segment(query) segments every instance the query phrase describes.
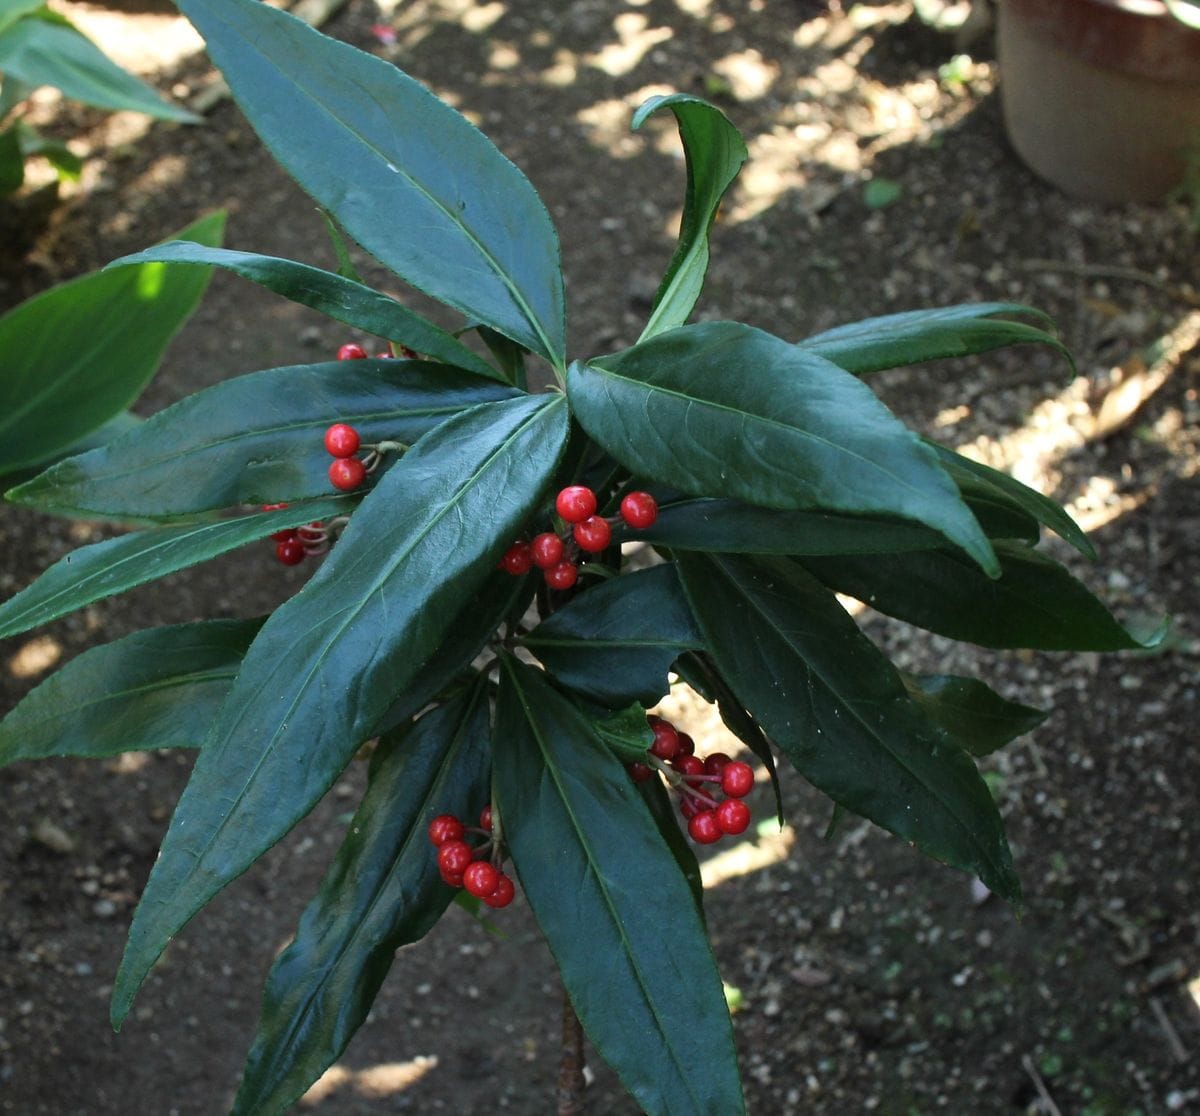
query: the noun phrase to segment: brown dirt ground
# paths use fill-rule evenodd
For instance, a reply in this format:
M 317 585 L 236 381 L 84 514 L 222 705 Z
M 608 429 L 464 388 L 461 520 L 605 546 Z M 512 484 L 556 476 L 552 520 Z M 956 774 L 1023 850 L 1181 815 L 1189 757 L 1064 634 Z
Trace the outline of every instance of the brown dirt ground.
M 1182 209 L 1102 208 L 1070 201 L 1021 167 L 1002 138 L 993 64 L 983 41 L 962 85 L 937 79 L 955 45 L 907 19 L 908 3 L 868 3 L 846 11 L 816 0 L 575 0 L 557 5 L 418 0 L 385 10 L 353 0 L 327 30 L 392 58 L 477 119 L 541 190 L 564 240 L 574 352 L 590 353 L 632 342 L 670 246 L 683 169 L 666 126 L 629 136 L 628 113 L 649 93 L 672 87 L 716 95 L 749 139 L 754 160 L 716 232 L 704 317 L 737 317 L 792 338 L 868 314 L 979 299 L 1016 299 L 1050 311 L 1077 358 L 1077 377 L 1052 353 L 1022 349 L 878 376 L 879 391 L 911 423 L 1006 467 L 1067 503 L 1093 531 L 1102 561 L 1081 573 L 1125 618 L 1171 613 L 1177 624 L 1167 650 L 1151 655 L 996 654 L 960 647 L 869 615 L 863 623 L 905 665 L 980 674 L 1009 696 L 1056 710 L 1044 726 L 988 763 L 1029 899 L 1024 919 L 870 825 L 849 823 L 826 843 L 827 803 L 795 778 L 784 778 L 789 828 L 710 866 L 709 919 L 723 975 L 744 997 L 734 1022 L 751 1112 L 758 1115 L 806 1112 L 1150 1114 L 1200 1110 L 1200 769 L 1196 749 L 1200 487 L 1195 484 L 1199 362 L 1193 337 L 1165 362 L 1166 382 L 1127 422 L 1098 437 L 1098 407 L 1141 349 L 1197 313 L 1196 243 Z M 103 763 L 49 762 L 0 770 L 0 1111 L 21 1116 L 218 1115 L 230 1102 L 253 1029 L 261 980 L 328 862 L 363 780 L 354 768 L 311 817 L 186 928 L 149 980 L 122 1035 L 108 1030 L 106 1001 L 129 919 L 188 769 L 187 757 L 157 753 Z M 367 1025 L 298 1112 L 549 1112 L 557 1059 L 558 987 L 547 952 L 520 902 L 502 918 L 506 941 L 490 938 L 458 911 L 400 957 Z M 0 205 L 12 252 L 0 262 L 0 306 L 158 239 L 214 206 L 230 207 L 229 246 L 332 263 L 317 214 L 271 162 L 228 101 L 201 128 L 150 127 L 52 103 L 39 106 L 51 129 L 95 151 L 83 188 L 56 204 L 31 194 Z M 170 578 L 0 646 L 0 711 L 84 647 L 154 624 L 264 612 L 302 580 L 255 550 Z M 221 275 L 138 408 L 147 414 L 199 387 L 243 371 L 327 356 L 346 337 L 328 322 Z M 165 92 L 195 93 L 210 76 L 202 59 L 186 55 L 163 68 L 152 48 L 174 41 L 169 9 L 153 0 L 83 13 L 112 50 L 123 46 Z M 10 510 L 0 528 L 0 595 L 8 596 L 100 528 Z M 632 1112 L 612 1073 L 597 1062 L 586 1105 L 592 1114 Z M 899 184 L 899 199 L 883 210 L 864 205 L 863 184 L 874 176 Z M 698 734 L 710 734 L 712 721 L 682 694 L 676 701 Z M 371 38 L 377 21 L 400 29 L 394 48 Z

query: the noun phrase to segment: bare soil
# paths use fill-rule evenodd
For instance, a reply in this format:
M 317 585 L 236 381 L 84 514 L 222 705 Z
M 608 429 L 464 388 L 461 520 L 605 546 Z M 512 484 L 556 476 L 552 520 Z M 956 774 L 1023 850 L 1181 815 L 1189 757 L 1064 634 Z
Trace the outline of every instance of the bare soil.
M 724 979 L 742 994 L 735 1027 L 751 1113 L 972 1113 L 1153 1114 L 1200 1110 L 1200 761 L 1196 750 L 1200 488 L 1197 484 L 1197 241 L 1182 207 L 1101 208 L 1072 201 L 1035 178 L 1005 145 L 987 38 L 975 43 L 961 83 L 938 78 L 957 46 L 908 18 L 908 3 L 868 3 L 845 11 L 817 0 L 590 0 L 529 5 L 420 0 L 386 11 L 352 0 L 326 30 L 394 60 L 474 117 L 541 190 L 563 238 L 574 351 L 584 355 L 633 342 L 671 245 L 684 171 L 667 124 L 628 134 L 629 113 L 647 95 L 674 87 L 716 97 L 749 139 L 753 160 L 716 229 L 704 317 L 737 317 L 791 338 L 871 314 L 981 299 L 1024 301 L 1052 313 L 1078 364 L 1029 348 L 880 375 L 872 382 L 906 421 L 1007 468 L 1066 503 L 1092 531 L 1102 559 L 1079 573 L 1127 620 L 1170 613 L 1177 623 L 1165 649 L 1152 655 L 997 654 L 959 646 L 869 614 L 862 621 L 903 665 L 981 675 L 1009 697 L 1055 710 L 1044 726 L 988 762 L 1028 897 L 1024 917 L 869 825 L 848 821 L 827 841 L 828 802 L 785 775 L 786 823 L 710 866 L 709 921 Z M 180 754 L 136 754 L 111 762 L 55 761 L 0 769 L 0 1111 L 25 1116 L 212 1116 L 227 1111 L 252 1034 L 264 974 L 319 880 L 364 783 L 355 766 L 308 820 L 200 915 L 169 948 L 119 1037 L 107 1027 L 107 999 L 126 928 L 191 761 Z M 548 1113 L 557 1069 L 560 994 L 553 967 L 528 910 L 518 900 L 493 938 L 455 909 L 424 942 L 402 951 L 367 1026 L 297 1110 L 331 1116 L 387 1112 Z M 200 128 L 152 126 L 52 103 L 39 106 L 48 128 L 95 151 L 82 189 L 55 201 L 43 191 L 0 203 L 0 223 L 13 250 L 0 259 L 0 306 L 164 237 L 214 206 L 229 208 L 228 245 L 332 265 L 319 215 L 265 154 L 235 106 L 223 101 Z M 80 650 L 149 625 L 265 612 L 305 578 L 252 548 L 0 645 L 0 711 Z M 347 337 L 333 324 L 222 275 L 137 408 L 147 414 L 202 386 L 248 370 L 327 357 Z M 172 39 L 171 8 L 132 0 L 116 12 L 80 7 L 107 46 L 127 48 L 161 90 L 187 98 L 211 78 L 202 56 L 184 55 L 163 67 L 151 48 Z M 16 592 L 71 548 L 112 529 L 12 510 L 0 526 L 0 596 Z M 598 1116 L 635 1111 L 611 1072 L 594 1057 L 586 1110 Z M 698 736 L 717 744 L 712 718 L 684 693 L 672 700 Z M 874 177 L 898 187 L 891 205 L 871 209 L 863 188 Z M 1174 330 L 1180 342 L 1160 360 L 1145 348 Z M 398 29 L 390 47 L 371 34 L 376 22 Z M 1120 383 L 1137 405 L 1113 411 Z M 1141 375 L 1147 366 L 1163 380 L 1152 394 Z

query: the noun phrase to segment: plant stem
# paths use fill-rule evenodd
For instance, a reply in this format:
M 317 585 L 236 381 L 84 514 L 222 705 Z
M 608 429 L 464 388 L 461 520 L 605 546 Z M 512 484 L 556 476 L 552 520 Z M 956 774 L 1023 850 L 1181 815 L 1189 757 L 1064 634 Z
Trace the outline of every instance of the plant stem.
M 563 994 L 562 1035 L 561 1059 L 557 1090 L 557 1116 L 580 1116 L 584 1079 L 583 1070 L 584 1062 L 582 1026 L 571 1004 L 569 996 L 564 987 Z

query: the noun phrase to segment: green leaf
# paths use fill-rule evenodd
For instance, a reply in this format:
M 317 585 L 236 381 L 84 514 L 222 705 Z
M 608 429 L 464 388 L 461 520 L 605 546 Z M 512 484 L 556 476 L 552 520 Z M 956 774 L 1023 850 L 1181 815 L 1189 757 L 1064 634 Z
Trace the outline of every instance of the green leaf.
M 0 133 L 0 195 L 12 193 L 20 188 L 24 181 L 24 157 L 18 124 L 15 123 Z
M 476 592 L 544 495 L 567 437 L 568 420 L 563 396 L 521 396 L 476 407 L 442 424 L 417 444 L 363 500 L 336 546 L 302 591 L 275 611 L 254 642 L 185 789 L 138 908 L 113 993 L 112 1020 L 120 1025 L 146 972 L 174 934 L 220 889 L 243 872 L 310 810 L 444 638 L 464 599 Z
M 701 923 L 707 925 L 703 902 L 704 892 L 701 869 L 692 846 L 681 828 L 671 795 L 658 777 L 637 785 L 638 790 L 646 804 L 664 843 L 670 851 L 692 894 Z
M 566 382 L 574 415 L 591 437 L 636 475 L 671 485 L 692 496 L 733 497 L 762 507 L 888 515 L 925 524 L 963 548 L 988 571 L 997 569 L 989 542 L 930 449 L 896 419 L 861 381 L 829 362 L 759 330 L 738 323 L 716 322 L 683 327 L 591 364 L 573 363 Z
M 522 642 L 536 655 L 559 682 L 610 708 L 623 708 L 635 702 L 652 705 L 668 690 L 666 675 L 677 656 L 703 645 L 672 565 L 666 564 L 619 576 L 590 589 L 540 623 Z
M 472 124 L 413 79 L 385 61 L 324 36 L 299 19 L 254 0 L 179 0 L 178 6 L 204 36 L 211 59 L 220 68 L 252 126 L 288 173 L 337 220 L 351 237 L 406 281 L 527 346 L 561 368 L 565 351 L 564 299 L 557 237 L 544 206 L 526 178 Z
M 131 533 L 76 549 L 47 569 L 35 582 L 0 605 L 0 639 L 47 623 L 92 603 L 207 560 L 287 528 L 351 511 L 354 500 L 343 497 L 316 501 L 273 512 Z
M 831 329 L 798 342 L 798 347 L 819 354 L 851 373 L 862 374 L 943 358 L 973 355 L 1014 344 L 1033 343 L 1049 345 L 1071 360 L 1070 352 L 1053 334 L 1029 324 L 995 317 L 1002 314 L 1031 317 L 1047 325 L 1051 319 L 1037 310 L 1015 303 L 989 302 L 907 312 L 866 319 Z
M 683 93 L 652 97 L 639 107 L 631 123 L 635 131 L 653 114 L 666 107 L 675 115 L 686 159 L 687 185 L 678 243 L 655 298 L 653 311 L 640 339 L 644 340 L 685 323 L 701 292 L 709 261 L 709 233 L 723 196 L 737 176 L 749 153 L 739 132 L 719 109 L 698 97 Z
M 835 559 L 805 558 L 802 563 L 826 584 L 886 614 L 949 637 L 987 647 L 1102 651 L 1153 647 L 1162 636 L 1163 629 L 1143 639 L 1126 630 L 1094 596 L 1058 562 L 1017 542 L 998 541 L 995 548 L 1003 570 L 999 579 L 986 578 L 957 552 L 947 548 L 866 560 L 851 555 Z
M 270 503 L 324 496 L 331 492 L 323 433 L 334 420 L 354 424 L 365 444 L 387 439 L 410 444 L 448 418 L 476 404 L 515 397 L 515 389 L 443 365 L 416 361 L 367 359 L 278 368 L 241 376 L 200 391 L 156 414 L 132 432 L 100 448 L 63 461 L 7 494 L 9 499 L 44 509 L 152 519 L 176 517 L 246 503 Z
M 474 818 L 487 799 L 490 752 L 486 690 L 479 686 L 423 716 L 410 731 L 385 742 L 386 755 L 373 771 L 368 790 L 316 895 L 301 918 L 294 940 L 275 962 L 267 981 L 258 1029 L 231 1116 L 273 1116 L 284 1113 L 339 1056 L 366 1016 L 399 948 L 422 938 L 441 916 L 455 892 L 440 880 L 435 853 L 426 834 L 427 823 L 441 812 Z
M 560 969 L 566 989 L 587 1034 L 646 1113 L 731 1116 L 744 1111 L 729 1018 L 712 954 L 689 887 L 650 813 L 622 765 L 597 738 L 590 722 L 534 669 L 504 655 L 494 734 L 494 786 L 514 864 L 527 898 Z
M 186 110 L 163 101 L 153 89 L 112 62 L 87 38 L 67 23 L 34 18 L 23 18 L 4 29 L 0 37 L 0 69 L 6 77 L 15 79 L 31 87 L 50 85 L 58 88 L 70 99 L 108 109 L 140 112 L 157 118 L 193 123 L 201 119 Z
M 977 874 L 989 888 L 1017 903 L 1021 892 L 996 806 L 971 759 L 923 716 L 890 662 L 861 632 L 831 594 L 797 564 L 784 559 L 719 556 L 709 559 L 688 555 L 679 561 L 681 580 L 719 669 L 737 696 L 802 775 L 837 802 L 916 845 L 930 856 Z
M 145 630 L 83 652 L 30 692 L 0 723 L 0 766 L 16 761 L 57 756 L 105 757 L 136 750 L 198 747 L 207 733 L 261 620 L 206 621 Z
M 44 8 L 44 0 L 4 0 L 0 5 L 0 35 L 4 32 L 13 24 L 24 17 Z
M 911 698 L 921 706 L 929 720 L 951 735 L 962 748 L 976 756 L 986 755 L 1035 728 L 1049 715 L 1045 711 L 1006 700 L 977 679 L 947 675 L 905 675 L 903 680 Z
M 647 762 L 647 752 L 654 740 L 653 731 L 650 727 L 645 708 L 636 703 L 609 715 L 593 720 L 593 727 L 597 734 L 622 762 Z
M 361 283 L 312 266 L 280 258 L 217 248 L 207 248 L 184 241 L 174 241 L 119 259 L 106 266 L 112 268 L 152 262 L 221 267 L 293 301 L 316 310 L 346 324 L 406 346 L 439 361 L 494 379 L 503 379 L 494 368 L 451 335 L 393 299 Z
M 169 273 L 163 264 L 149 264 L 119 272 L 90 274 L 59 285 L 22 303 L 0 319 L 0 351 L 5 354 L 4 376 L 0 378 L 0 475 L 43 461 L 103 424 L 136 399 L 154 373 L 168 344 L 197 306 L 208 284 L 208 272 Z M 209 244 L 220 242 L 226 214 L 219 211 L 194 223 L 178 235 Z
M 1062 507 L 1047 497 L 1008 475 L 953 451 L 935 442 L 927 441 L 937 455 L 941 465 L 957 484 L 965 499 L 974 501 L 989 500 L 1018 514 L 1026 515 L 1055 533 L 1087 557 L 1094 560 L 1096 556 L 1092 543 Z
M 337 274 L 344 278 L 356 283 L 362 283 L 361 278 L 352 260 L 347 242 L 336 222 L 326 210 L 320 209 L 338 264 Z

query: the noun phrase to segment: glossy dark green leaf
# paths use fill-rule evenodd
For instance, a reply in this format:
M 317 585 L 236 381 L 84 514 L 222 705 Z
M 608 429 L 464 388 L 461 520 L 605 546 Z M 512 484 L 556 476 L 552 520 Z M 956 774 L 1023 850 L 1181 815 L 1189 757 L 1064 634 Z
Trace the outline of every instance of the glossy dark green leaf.
M 157 368 L 167 344 L 196 308 L 208 284 L 208 273 L 199 269 L 169 273 L 164 264 L 148 264 L 118 272 L 90 274 L 60 285 L 27 300 L 0 318 L 0 352 L 4 352 L 4 374 L 0 379 L 0 475 L 44 461 L 98 427 L 136 399 Z M 225 214 L 218 212 L 200 220 L 179 235 L 208 244 L 220 242 Z
M 1026 515 L 1055 533 L 1087 557 L 1094 560 L 1096 556 L 1094 548 L 1088 538 L 1062 507 L 1047 497 L 1007 474 L 975 461 L 935 442 L 927 442 L 937 453 L 942 466 L 959 487 L 965 498 L 977 501 L 986 500 L 1005 506 L 1013 513 Z
M 721 673 L 740 700 L 803 776 L 840 804 L 913 843 L 929 855 L 977 874 L 990 889 L 1016 902 L 1021 894 L 997 807 L 970 757 L 925 717 L 887 658 L 863 635 L 832 594 L 794 562 L 770 557 L 715 556 L 711 559 L 688 555 L 680 559 L 681 580 Z
M 494 379 L 503 379 L 493 367 L 451 335 L 393 299 L 361 283 L 312 266 L 280 258 L 218 248 L 207 248 L 184 241 L 174 241 L 113 261 L 108 268 L 159 262 L 181 265 L 208 265 L 221 267 L 293 301 L 309 307 L 346 324 L 406 346 L 436 360 Z
M 978 679 L 948 675 L 906 675 L 902 676 L 909 694 L 922 708 L 929 719 L 952 736 L 961 747 L 975 756 L 987 755 L 1041 724 L 1049 715 L 1044 711 L 1004 699 Z
M 557 237 L 544 206 L 523 174 L 462 116 L 392 64 L 320 34 L 299 19 L 254 0 L 179 0 L 178 6 L 204 36 L 209 52 L 253 127 L 286 171 L 337 220 L 351 237 L 406 281 L 527 346 L 561 368 L 565 351 L 564 302 Z
M 267 980 L 258 1028 L 231 1116 L 273 1116 L 284 1113 L 339 1056 L 368 1013 L 400 947 L 422 938 L 441 916 L 455 893 L 440 880 L 435 854 L 426 834 L 428 822 L 442 812 L 474 818 L 488 797 L 490 758 L 488 712 L 485 689 L 476 688 L 421 717 L 412 729 L 381 744 L 387 753 L 373 771 L 368 790 L 316 895 L 302 915 L 294 940 L 276 961 Z
M 535 669 L 504 656 L 494 738 L 494 786 L 520 883 L 561 971 L 563 982 L 588 1036 L 646 1113 L 731 1116 L 744 1111 L 729 1018 L 713 957 L 687 882 L 626 770 L 597 737 L 588 720 Z
M 701 292 L 709 261 L 709 234 L 723 195 L 736 178 L 749 153 L 740 133 L 720 110 L 700 98 L 683 92 L 649 98 L 634 114 L 631 127 L 636 131 L 654 113 L 668 108 L 676 118 L 686 159 L 687 185 L 677 247 L 655 297 L 653 310 L 642 335 L 643 340 L 685 323 Z
M 353 424 L 366 444 L 387 439 L 410 444 L 444 420 L 476 404 L 515 397 L 513 388 L 432 362 L 389 360 L 340 361 L 273 369 L 234 378 L 192 395 L 151 417 L 134 431 L 96 450 L 62 461 L 33 480 L 9 492 L 8 499 L 43 509 L 151 519 L 187 515 L 244 503 L 271 503 L 325 496 L 333 490 L 328 477 L 330 458 L 323 445 L 323 433 L 335 420 Z
M 64 21 L 51 21 L 34 17 L 21 19 L 6 28 L 0 38 L 0 72 L 33 88 L 47 85 L 59 88 L 67 98 L 103 108 L 144 113 L 157 118 L 196 123 L 201 119 L 186 110 L 163 101 L 153 89 L 114 63 L 86 37 Z
M 1142 638 L 1126 630 L 1085 586 L 1056 561 L 1019 543 L 998 540 L 995 548 L 1003 569 L 1000 579 L 989 579 L 957 552 L 947 548 L 865 560 L 856 556 L 803 559 L 804 565 L 826 584 L 886 614 L 949 637 L 987 647 L 1101 651 L 1152 647 L 1163 633 Z
M 597 734 L 622 762 L 646 762 L 646 753 L 655 739 L 644 706 L 636 703 L 609 715 L 594 718 L 592 723 Z
M 942 358 L 972 355 L 1015 344 L 1034 343 L 1049 345 L 1071 361 L 1069 350 L 1052 334 L 1038 327 L 996 315 L 1023 316 L 1048 325 L 1051 319 L 1032 308 L 1013 303 L 989 302 L 899 313 L 866 319 L 831 329 L 798 342 L 799 347 L 822 356 L 856 375 Z
M 638 790 L 646 804 L 664 842 L 674 858 L 691 891 L 701 922 L 706 924 L 703 881 L 700 866 L 692 846 L 681 827 L 678 810 L 674 806 L 674 800 L 659 777 L 637 785 Z
M 831 363 L 752 327 L 728 321 L 686 326 L 590 364 L 574 363 L 568 372 L 568 389 L 574 415 L 592 438 L 634 474 L 675 487 L 692 496 L 731 497 L 769 508 L 886 515 L 924 524 L 961 546 L 988 571 L 997 568 L 987 539 L 932 451 L 887 410 L 861 381 Z
M 47 569 L 35 582 L 0 605 L 0 639 L 34 628 L 92 603 L 207 560 L 287 528 L 349 512 L 355 504 L 351 498 L 341 497 L 300 504 L 284 510 L 228 519 L 134 532 L 76 549 Z
M 567 437 L 568 420 L 563 396 L 523 396 L 474 408 L 440 425 L 390 469 L 361 503 L 336 546 L 302 591 L 275 611 L 254 642 L 184 791 L 139 905 L 114 989 L 112 1015 L 115 1026 L 125 1018 L 138 985 L 169 940 L 212 896 L 241 873 L 307 814 L 444 638 L 463 601 L 476 592 L 544 495 Z
M 136 750 L 200 747 L 240 665 L 242 657 L 261 624 L 261 620 L 216 620 L 149 629 L 83 652 L 26 695 L 0 723 L 0 766 L 16 761 L 66 755 L 98 758 Z
M 667 672 L 678 655 L 703 645 L 672 565 L 664 564 L 620 576 L 588 589 L 541 623 L 522 641 L 543 663 L 559 682 L 610 708 L 622 708 L 636 702 L 652 705 L 668 691 Z

